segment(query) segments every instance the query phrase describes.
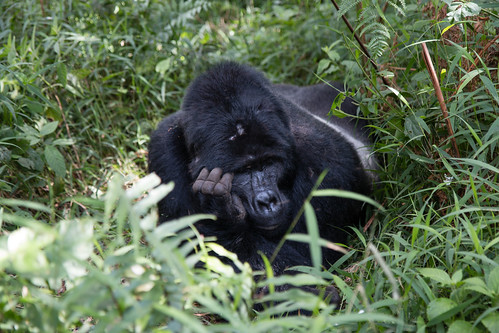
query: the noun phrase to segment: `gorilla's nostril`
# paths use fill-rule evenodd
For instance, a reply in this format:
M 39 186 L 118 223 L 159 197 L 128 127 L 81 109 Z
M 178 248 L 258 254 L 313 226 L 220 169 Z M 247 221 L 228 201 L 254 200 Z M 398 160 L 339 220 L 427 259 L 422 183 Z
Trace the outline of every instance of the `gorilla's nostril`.
M 255 197 L 255 201 L 257 210 L 262 213 L 274 213 L 278 212 L 279 208 L 279 200 L 277 195 L 274 191 L 270 190 L 266 190 L 268 191 L 263 191 L 258 193 Z

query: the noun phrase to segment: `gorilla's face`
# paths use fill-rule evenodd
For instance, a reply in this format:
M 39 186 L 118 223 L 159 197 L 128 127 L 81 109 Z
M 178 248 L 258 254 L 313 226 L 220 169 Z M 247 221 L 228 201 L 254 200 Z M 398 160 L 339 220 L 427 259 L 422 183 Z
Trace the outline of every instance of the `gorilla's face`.
M 272 234 L 279 233 L 286 227 L 289 220 L 289 201 L 287 196 L 289 188 L 286 188 L 282 182 L 285 173 L 282 164 L 278 162 L 259 167 L 250 167 L 244 172 L 239 172 L 235 174 L 232 184 L 232 192 L 241 198 L 243 205 L 247 212 L 247 222 L 255 228 Z
M 279 234 L 287 228 L 291 214 L 288 197 L 289 193 L 293 187 L 294 175 L 294 140 L 291 134 L 288 116 L 284 111 L 279 101 L 271 91 L 266 81 L 248 82 L 234 86 L 234 77 L 230 86 L 225 86 L 223 82 L 213 83 L 208 87 L 195 87 L 191 89 L 197 92 L 196 99 L 191 100 L 187 94 L 183 108 L 186 112 L 185 131 L 189 149 L 193 158 L 190 164 L 190 170 L 194 180 L 203 168 L 210 170 L 221 168 L 224 174 L 229 173 L 234 176 L 230 188 L 232 198 L 242 204 L 246 213 L 243 221 L 246 225 L 271 235 Z M 204 109 L 198 109 L 201 104 Z M 200 95 L 200 90 L 205 93 Z

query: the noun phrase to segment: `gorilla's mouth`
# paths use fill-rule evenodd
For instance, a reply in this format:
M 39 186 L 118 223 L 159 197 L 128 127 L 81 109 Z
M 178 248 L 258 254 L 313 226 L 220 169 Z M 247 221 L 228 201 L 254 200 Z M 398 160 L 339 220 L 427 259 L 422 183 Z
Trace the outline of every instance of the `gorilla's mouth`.
M 264 224 L 259 224 L 255 223 L 254 226 L 258 229 L 266 231 L 272 231 L 276 229 L 281 224 L 277 223 L 273 224 L 274 225 Z
M 285 214 L 283 210 L 281 210 L 280 214 L 272 215 L 272 216 L 256 214 L 256 215 L 249 214 L 249 218 L 248 223 L 255 229 L 265 234 L 262 235 L 273 236 L 282 231 L 283 227 L 288 225 L 288 221 L 287 216 L 289 214 Z

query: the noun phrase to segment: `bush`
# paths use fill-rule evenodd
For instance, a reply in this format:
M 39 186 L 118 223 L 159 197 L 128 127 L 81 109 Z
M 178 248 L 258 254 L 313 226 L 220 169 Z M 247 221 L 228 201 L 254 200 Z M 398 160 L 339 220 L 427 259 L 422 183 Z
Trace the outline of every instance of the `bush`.
M 0 309 L 0 330 L 41 331 L 233 331 L 364 331 L 369 330 L 424 331 L 494 331 L 499 325 L 498 190 L 498 41 L 499 18 L 496 5 L 482 1 L 392 1 L 382 8 L 376 0 L 341 1 L 339 11 L 352 23 L 378 68 L 374 69 L 329 2 L 223 1 L 8 1 L 0 1 Z M 250 268 L 208 239 L 202 239 L 191 226 L 200 215 L 157 226 L 154 204 L 172 188 L 145 172 L 148 135 L 162 117 L 179 109 L 184 90 L 193 77 L 222 58 L 253 64 L 275 81 L 309 85 L 323 79 L 347 82 L 364 118 L 370 119 L 376 151 L 381 165 L 375 198 L 385 208 L 373 207 L 367 223 L 351 230 L 350 252 L 332 266 L 324 269 L 301 267 L 301 275 L 253 280 Z M 334 282 L 345 299 L 341 309 L 335 309 L 318 297 L 294 289 L 255 298 L 258 289 L 286 283 L 327 285 Z M 434 85 L 421 52 L 425 42 L 440 86 Z M 300 316 L 296 309 L 310 310 L 313 316 Z M 252 311 L 253 305 L 264 305 L 262 311 Z M 444 103 L 449 116 L 441 114 Z M 310 240 L 312 248 L 320 242 Z

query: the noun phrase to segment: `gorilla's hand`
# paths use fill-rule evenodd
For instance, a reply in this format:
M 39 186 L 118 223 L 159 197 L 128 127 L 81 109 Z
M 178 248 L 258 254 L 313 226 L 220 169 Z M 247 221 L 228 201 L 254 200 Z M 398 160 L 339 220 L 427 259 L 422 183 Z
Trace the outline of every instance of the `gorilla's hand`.
M 217 203 L 223 207 L 222 211 L 226 213 L 229 218 L 235 219 L 235 222 L 243 222 L 246 216 L 246 211 L 239 196 L 231 193 L 232 182 L 234 175 L 230 173 L 223 174 L 222 168 L 215 168 L 210 172 L 207 168 L 203 168 L 197 178 L 192 187 L 194 194 L 200 193 L 206 196 L 212 196 Z

